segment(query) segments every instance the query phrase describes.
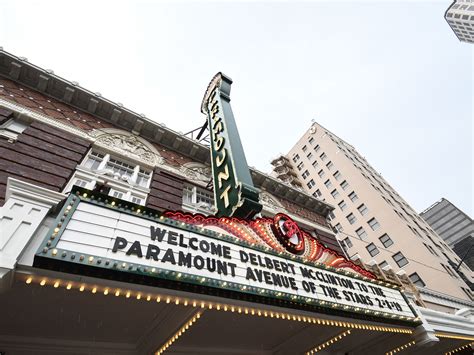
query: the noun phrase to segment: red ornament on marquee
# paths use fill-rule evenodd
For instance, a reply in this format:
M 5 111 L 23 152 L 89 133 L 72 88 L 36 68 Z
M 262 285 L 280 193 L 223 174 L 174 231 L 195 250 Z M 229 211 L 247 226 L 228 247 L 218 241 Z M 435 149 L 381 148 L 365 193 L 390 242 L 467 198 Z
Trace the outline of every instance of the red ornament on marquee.
M 373 274 L 350 261 L 333 250 L 327 248 L 320 243 L 317 239 L 300 229 L 296 222 L 285 214 L 281 213 L 276 214 L 273 219 L 264 217 L 251 220 L 246 220 L 233 217 L 223 217 L 219 218 L 213 216 L 207 217 L 201 214 L 194 214 L 177 211 L 166 211 L 163 216 L 182 222 L 207 228 L 218 229 L 223 232 L 226 232 L 237 239 L 243 240 L 253 245 L 261 245 L 272 248 L 276 252 L 299 256 L 308 261 L 346 270 L 354 272 L 366 277 L 374 279 L 377 278 Z

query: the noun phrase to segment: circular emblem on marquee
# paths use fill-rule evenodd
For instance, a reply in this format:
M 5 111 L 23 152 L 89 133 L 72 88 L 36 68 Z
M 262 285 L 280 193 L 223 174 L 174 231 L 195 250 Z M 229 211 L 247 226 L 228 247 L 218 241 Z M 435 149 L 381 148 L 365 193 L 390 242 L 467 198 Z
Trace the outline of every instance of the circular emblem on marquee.
M 305 251 L 305 246 L 303 234 L 296 222 L 292 220 L 289 216 L 279 213 L 274 217 L 273 228 L 276 236 L 280 243 L 284 246 L 286 250 L 294 254 L 301 254 Z

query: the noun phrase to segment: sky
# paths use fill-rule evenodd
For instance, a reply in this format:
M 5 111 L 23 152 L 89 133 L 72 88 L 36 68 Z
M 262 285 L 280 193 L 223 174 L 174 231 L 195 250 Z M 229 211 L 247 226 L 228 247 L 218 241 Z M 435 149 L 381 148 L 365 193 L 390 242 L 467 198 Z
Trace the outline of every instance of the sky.
M 28 58 L 30 62 L 102 95 L 170 128 L 183 133 L 201 126 L 206 118 L 200 113 L 200 104 L 206 88 L 214 74 L 221 71 L 233 79 L 231 103 L 249 165 L 270 173 L 272 158 L 287 152 L 309 127 L 313 119 L 354 146 L 418 213 L 444 197 L 473 217 L 473 44 L 460 43 L 442 16 L 452 1 L 305 1 L 201 1 L 46 1 L 0 0 L 0 46 L 10 53 Z

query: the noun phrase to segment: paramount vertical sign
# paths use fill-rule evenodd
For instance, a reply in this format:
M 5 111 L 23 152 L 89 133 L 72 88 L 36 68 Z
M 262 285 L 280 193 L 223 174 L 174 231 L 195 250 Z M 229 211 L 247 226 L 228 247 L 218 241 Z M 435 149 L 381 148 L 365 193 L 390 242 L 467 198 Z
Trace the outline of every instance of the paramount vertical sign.
M 220 72 L 214 76 L 207 89 L 200 110 L 207 115 L 207 122 L 211 139 L 211 162 L 213 174 L 214 192 L 215 203 L 218 211 L 216 216 L 230 216 L 244 218 L 251 218 L 257 213 L 261 211 L 262 207 L 259 203 L 259 193 L 253 184 L 230 104 L 230 92 L 232 80 Z

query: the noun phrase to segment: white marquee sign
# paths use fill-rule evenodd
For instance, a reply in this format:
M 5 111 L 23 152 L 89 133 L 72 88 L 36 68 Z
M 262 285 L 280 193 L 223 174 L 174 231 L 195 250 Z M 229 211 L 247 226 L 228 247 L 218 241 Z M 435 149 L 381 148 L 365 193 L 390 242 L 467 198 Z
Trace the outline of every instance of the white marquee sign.
M 358 307 L 361 313 L 366 310 L 411 318 L 415 316 L 398 289 L 383 286 L 285 258 L 266 253 L 247 247 L 146 219 L 139 216 L 81 201 L 73 212 L 70 219 L 65 225 L 54 248 L 90 258 L 115 261 L 118 265 L 116 269 L 127 272 L 130 265 L 139 265 L 154 272 L 153 276 L 160 277 L 160 272 L 173 271 L 179 275 L 192 275 L 202 280 L 220 280 L 219 285 L 237 284 L 241 293 L 255 286 L 271 295 L 285 294 L 295 296 L 300 296 L 318 303 L 337 304 L 344 308 Z

